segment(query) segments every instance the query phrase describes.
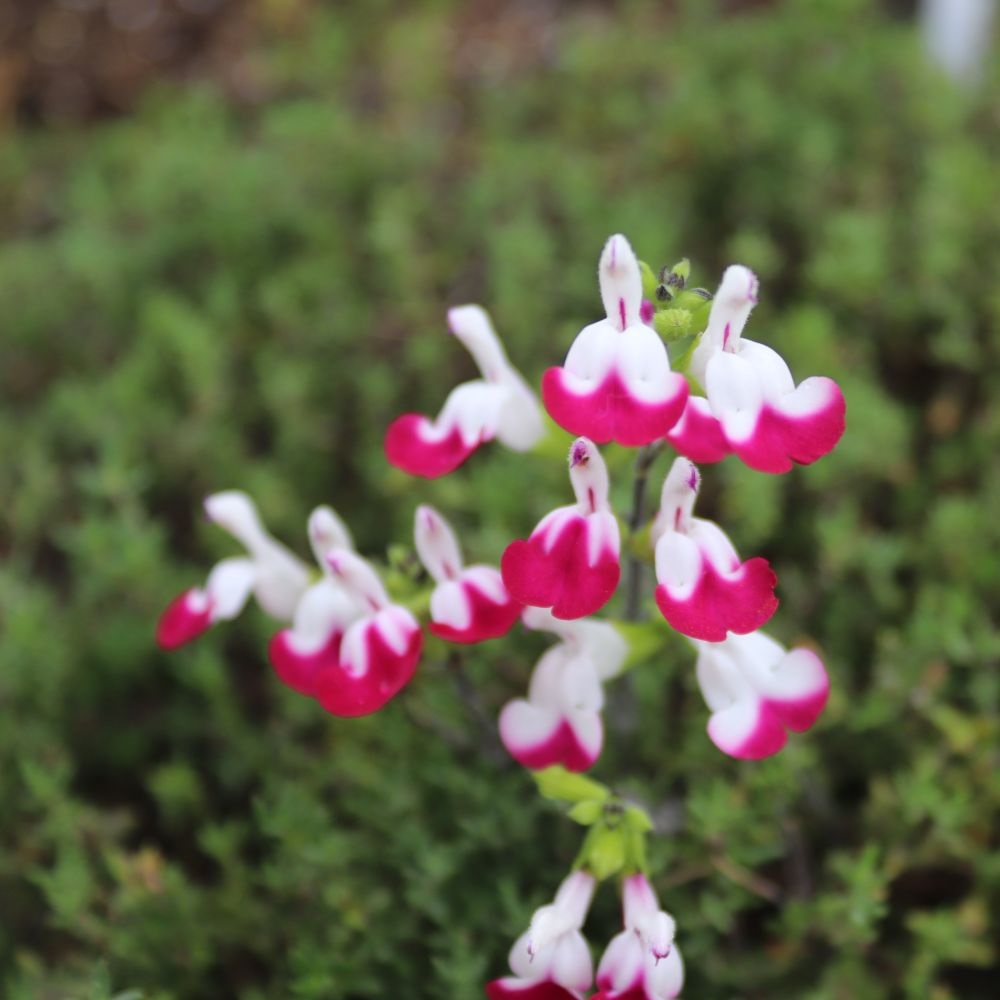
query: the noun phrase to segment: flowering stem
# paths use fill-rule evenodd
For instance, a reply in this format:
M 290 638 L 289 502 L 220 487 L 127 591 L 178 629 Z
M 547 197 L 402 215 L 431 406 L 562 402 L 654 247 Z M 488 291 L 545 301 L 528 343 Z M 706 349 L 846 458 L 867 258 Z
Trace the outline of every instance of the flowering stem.
M 663 449 L 664 441 L 658 441 L 644 447 L 638 452 L 635 463 L 632 496 L 632 505 L 628 522 L 629 533 L 632 537 L 641 528 L 646 517 L 646 490 L 649 472 L 656 459 Z M 625 620 L 630 621 L 638 621 L 642 585 L 643 565 L 635 553 L 630 551 L 627 568 Z

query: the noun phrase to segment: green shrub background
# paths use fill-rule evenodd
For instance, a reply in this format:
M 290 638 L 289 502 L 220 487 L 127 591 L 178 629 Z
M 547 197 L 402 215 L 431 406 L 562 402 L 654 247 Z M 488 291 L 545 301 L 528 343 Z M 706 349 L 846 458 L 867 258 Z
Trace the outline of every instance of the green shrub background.
M 453 659 L 432 645 L 415 682 L 377 717 L 337 721 L 277 683 L 263 654 L 272 626 L 257 609 L 172 656 L 153 648 L 154 621 L 165 603 L 235 547 L 199 518 L 204 493 L 239 486 L 254 494 L 271 529 L 305 554 L 305 515 L 318 502 L 336 505 L 369 555 L 407 542 L 415 504 L 432 501 L 456 521 L 473 558 L 492 561 L 568 491 L 561 461 L 488 449 L 455 475 L 432 484 L 410 480 L 383 462 L 381 434 L 403 409 L 434 410 L 472 364 L 444 329 L 444 308 L 468 300 L 487 304 L 515 362 L 534 379 L 600 311 L 593 269 L 604 238 L 622 230 L 652 265 L 691 256 L 697 282 L 713 287 L 727 262 L 742 260 L 761 274 L 763 296 L 747 334 L 781 350 L 797 375 L 834 375 L 848 396 L 848 433 L 831 457 L 776 479 L 727 463 L 706 470 L 702 512 L 721 521 L 743 553 L 766 554 L 778 571 L 782 604 L 770 631 L 823 648 L 834 690 L 822 723 L 769 762 L 735 763 L 709 744 L 690 651 L 680 641 L 634 669 L 634 698 L 615 697 L 608 748 L 594 773 L 650 808 L 659 828 L 652 850 L 660 899 L 677 916 L 690 998 L 989 998 L 998 989 L 1000 596 L 1000 285 L 1000 85 L 963 95 L 925 65 L 913 30 L 858 0 L 793 0 L 756 13 L 726 13 L 719 3 L 570 5 L 494 5 L 476 20 L 460 2 L 331 4 L 273 31 L 247 56 L 266 85 L 262 101 L 235 103 L 209 84 L 164 84 L 145 96 L 134 116 L 93 127 L 13 131 L 0 150 L 0 985 L 9 1000 L 471 998 L 506 967 L 506 949 L 573 860 L 580 836 L 497 745 L 498 707 L 521 691 L 544 639 L 518 635 Z M 599 949 L 618 926 L 616 894 L 605 886 L 587 929 Z M 612 454 L 621 510 L 629 493 L 627 454 Z

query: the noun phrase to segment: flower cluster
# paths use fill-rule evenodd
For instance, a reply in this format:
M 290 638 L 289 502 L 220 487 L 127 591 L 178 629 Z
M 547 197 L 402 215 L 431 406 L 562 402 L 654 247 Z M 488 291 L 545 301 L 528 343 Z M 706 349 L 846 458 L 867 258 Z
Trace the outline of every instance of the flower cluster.
M 597 269 L 605 317 L 580 330 L 561 365 L 547 369 L 540 385 L 545 412 L 574 438 L 568 452 L 573 502 L 546 513 L 527 537 L 510 541 L 496 566 L 465 565 L 457 536 L 440 512 L 424 504 L 415 511 L 414 548 L 430 582 L 427 623 L 430 633 L 449 643 L 473 644 L 505 636 L 517 623 L 558 637 L 534 668 L 526 697 L 509 701 L 499 716 L 500 737 L 512 758 L 533 771 L 555 767 L 578 773 L 592 767 L 603 749 L 603 686 L 625 668 L 629 647 L 612 622 L 591 618 L 616 595 L 622 575 L 622 540 L 607 465 L 598 445 L 640 448 L 651 461 L 668 442 L 679 453 L 663 481 L 658 512 L 647 527 L 631 522 L 627 551 L 636 552 L 644 536 L 656 571 L 655 605 L 666 624 L 689 639 L 696 652 L 695 676 L 709 710 L 707 735 L 720 750 L 736 758 L 757 759 L 779 752 L 789 735 L 812 727 L 825 706 L 829 685 L 821 658 L 806 648 L 787 649 L 760 631 L 777 611 L 776 576 L 760 555 L 743 560 L 720 526 L 693 513 L 702 477 L 697 466 L 734 456 L 754 470 L 775 474 L 815 461 L 833 448 L 844 431 L 845 399 L 834 381 L 814 376 L 796 384 L 787 365 L 773 349 L 742 337 L 759 292 L 755 274 L 739 264 L 726 269 L 716 295 L 686 289 L 687 263 L 661 276 L 654 290 L 624 235 L 614 235 L 605 246 Z M 243 545 L 247 555 L 220 561 L 202 587 L 190 589 L 169 605 L 160 622 L 157 639 L 163 648 L 176 648 L 220 621 L 235 618 L 253 593 L 262 609 L 284 625 L 269 643 L 269 658 L 280 680 L 338 717 L 377 712 L 412 679 L 421 654 L 423 633 L 412 608 L 393 601 L 374 567 L 355 551 L 349 532 L 331 508 L 320 507 L 309 517 L 308 534 L 319 570 L 310 569 L 265 530 L 250 498 L 232 490 L 206 499 L 206 515 Z M 435 478 L 452 472 L 493 439 L 517 451 L 531 451 L 547 433 L 542 405 L 508 358 L 485 310 L 472 304 L 450 310 L 447 324 L 476 361 L 482 377 L 453 388 L 436 418 L 410 412 L 393 421 L 385 436 L 385 455 L 391 464 L 416 477 Z M 538 911 L 510 954 L 512 976 L 489 984 L 489 997 L 578 998 L 594 984 L 591 957 L 580 932 L 596 882 L 584 864 L 563 883 L 552 904 Z M 671 918 L 660 910 L 640 863 L 623 867 L 624 930 L 609 945 L 597 969 L 598 996 L 606 1000 L 657 1000 L 678 995 L 683 975 Z M 659 331 L 687 335 L 674 360 Z
M 595 976 L 591 953 L 581 932 L 597 882 L 593 875 L 578 869 L 563 881 L 552 902 L 534 912 L 528 929 L 517 939 L 510 952 L 509 963 L 513 975 L 492 981 L 485 990 L 489 1000 L 578 1000 L 594 986 Z M 596 982 L 599 992 L 592 995 L 592 1000 L 664 1000 L 678 996 L 683 982 L 683 962 L 674 941 L 675 923 L 671 915 L 660 909 L 655 892 L 644 874 L 636 873 L 624 878 L 622 889 L 623 928 L 607 946 L 597 966 Z

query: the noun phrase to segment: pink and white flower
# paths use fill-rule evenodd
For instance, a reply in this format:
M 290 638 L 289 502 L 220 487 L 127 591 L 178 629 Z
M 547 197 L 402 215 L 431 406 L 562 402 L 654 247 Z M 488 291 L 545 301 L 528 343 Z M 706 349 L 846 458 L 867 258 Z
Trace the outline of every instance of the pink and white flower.
M 585 435 L 598 443 L 615 442 L 630 446 L 642 446 L 664 437 L 680 417 L 689 391 L 685 377 L 671 370 L 666 347 L 654 330 L 643 321 L 642 281 L 638 262 L 626 238 L 620 234 L 612 236 L 604 247 L 599 264 L 599 284 L 607 317 L 584 328 L 573 342 L 563 366 L 546 370 L 542 385 L 543 403 L 554 420 L 570 433 Z
M 845 428 L 845 401 L 839 386 L 827 377 L 809 377 L 797 386 L 786 363 L 773 349 L 740 336 L 758 297 L 757 277 L 745 266 L 733 265 L 726 270 L 711 309 L 708 324 L 692 356 L 690 374 L 705 388 L 706 398 L 691 397 L 682 417 L 666 437 L 683 454 L 698 462 L 714 462 L 733 452 L 752 468 L 769 473 L 784 473 L 795 463 L 810 464 L 834 449 Z
M 708 723 L 708 734 L 715 745 L 726 754 L 741 759 L 761 759 L 779 752 L 787 741 L 787 731 L 804 732 L 816 722 L 825 707 L 829 693 L 829 680 L 823 663 L 814 651 L 800 647 L 788 650 L 775 640 L 758 631 L 747 635 L 732 635 L 723 643 L 698 642 L 697 679 L 706 702 L 712 713 Z
M 674 943 L 675 929 L 674 918 L 660 908 L 654 891 L 644 875 L 634 874 L 625 879 L 623 887 L 623 914 L 624 930 L 612 939 L 600 961 L 597 972 L 597 984 L 604 1000 L 667 1000 L 678 996 L 683 985 L 684 973 L 682 959 Z
M 581 932 L 596 885 L 594 877 L 585 871 L 576 871 L 567 877 L 560 886 L 552 903 L 542 907 L 533 914 L 528 930 L 517 939 L 510 952 L 509 963 L 513 975 L 492 981 L 485 987 L 488 1000 L 580 1000 L 593 983 L 593 966 L 589 948 Z
M 417 552 L 423 564 L 436 583 L 430 602 L 431 621 L 429 628 L 432 633 L 451 642 L 474 643 L 507 634 L 520 615 L 522 606 L 509 597 L 498 569 L 485 565 L 463 566 L 461 551 L 456 536 L 447 521 L 432 507 L 424 505 L 416 510 L 414 535 Z
M 602 683 L 620 672 L 628 651 L 627 643 L 610 623 L 584 619 L 569 622 L 556 619 L 545 609 L 527 608 L 523 617 L 528 628 L 548 630 L 562 636 L 562 640 L 543 655 L 534 669 L 527 698 L 510 701 L 501 711 L 499 725 L 501 739 L 510 754 L 525 767 L 536 770 L 559 764 L 571 771 L 580 772 L 589 768 L 599 757 L 603 743 L 603 725 L 601 714 L 604 702 Z
M 779 604 L 774 592 L 776 578 L 765 558 L 757 557 L 742 562 L 728 537 L 714 522 L 691 516 L 701 481 L 698 470 L 688 459 L 677 458 L 663 483 L 660 509 L 652 529 L 658 585 L 655 595 L 660 611 L 671 626 L 689 637 L 714 642 L 723 641 L 729 631 L 742 634 L 754 631 L 770 619 Z
M 296 607 L 291 628 L 280 631 L 272 638 L 268 649 L 269 657 L 277 675 L 286 685 L 307 696 L 316 697 L 318 676 L 325 670 L 334 668 L 337 664 L 341 640 L 348 626 L 365 613 L 364 606 L 332 573 L 325 558 L 337 550 L 353 551 L 353 543 L 347 528 L 330 507 L 320 507 L 313 511 L 308 522 L 309 538 L 317 561 L 322 571 L 322 578 L 307 589 Z
M 495 438 L 514 451 L 528 451 L 540 440 L 544 432 L 541 410 L 537 398 L 522 377 L 510 363 L 486 311 L 476 304 L 449 309 L 448 317 L 449 328 L 467 348 L 480 370 L 483 378 L 461 384 L 451 391 L 440 414 L 434 420 L 420 413 L 407 413 L 397 418 L 388 428 L 385 439 L 385 453 L 390 463 L 412 475 L 434 478 L 447 474 L 459 466 L 482 444 Z
M 348 626 L 341 637 L 334 640 L 322 667 L 315 675 L 315 696 L 325 710 L 335 715 L 349 717 L 365 715 L 379 710 L 407 684 L 415 672 L 422 646 L 422 632 L 412 614 L 401 606 L 392 603 L 374 569 L 363 559 L 347 549 L 335 549 L 324 556 L 334 577 L 363 608 L 361 615 Z
M 224 559 L 212 569 L 203 587 L 190 588 L 173 600 L 165 610 L 158 623 L 156 639 L 161 649 L 174 649 L 196 638 L 217 622 L 237 618 L 252 593 L 266 613 L 282 621 L 289 621 L 308 584 L 309 571 L 302 561 L 266 531 L 252 500 L 242 491 L 232 490 L 209 495 L 204 502 L 206 517 L 225 530 L 244 546 L 247 556 Z
M 577 503 L 552 510 L 541 520 L 527 540 L 516 540 L 508 546 L 501 559 L 501 571 L 508 593 L 521 604 L 551 609 L 555 618 L 570 619 L 583 617 L 597 611 L 612 597 L 620 579 L 619 551 L 620 547 L 619 527 L 608 500 L 608 477 L 606 465 L 595 445 L 586 438 L 579 438 L 570 446 L 569 471 Z

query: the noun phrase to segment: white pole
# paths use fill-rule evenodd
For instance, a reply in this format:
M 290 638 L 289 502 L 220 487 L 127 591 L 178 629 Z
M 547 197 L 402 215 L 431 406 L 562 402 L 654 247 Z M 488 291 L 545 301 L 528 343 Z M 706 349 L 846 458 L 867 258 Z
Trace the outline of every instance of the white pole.
M 994 25 L 997 5 L 996 0 L 922 0 L 921 18 L 924 41 L 930 55 L 952 78 L 969 83 L 974 82 L 981 74 L 992 47 Z

